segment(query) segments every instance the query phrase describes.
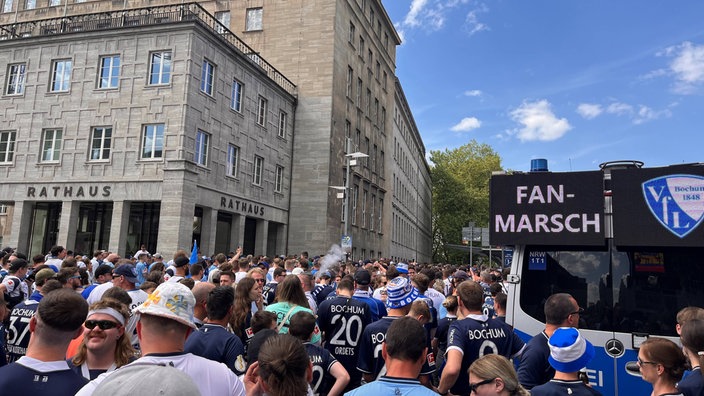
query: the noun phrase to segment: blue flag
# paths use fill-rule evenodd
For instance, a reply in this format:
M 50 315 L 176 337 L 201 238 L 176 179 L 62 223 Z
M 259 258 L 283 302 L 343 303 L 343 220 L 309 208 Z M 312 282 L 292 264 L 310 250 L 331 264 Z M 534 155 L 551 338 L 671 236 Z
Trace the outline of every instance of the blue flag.
M 191 254 L 189 262 L 190 265 L 194 264 L 198 262 L 198 252 L 197 243 L 195 239 L 194 241 L 193 248 Z

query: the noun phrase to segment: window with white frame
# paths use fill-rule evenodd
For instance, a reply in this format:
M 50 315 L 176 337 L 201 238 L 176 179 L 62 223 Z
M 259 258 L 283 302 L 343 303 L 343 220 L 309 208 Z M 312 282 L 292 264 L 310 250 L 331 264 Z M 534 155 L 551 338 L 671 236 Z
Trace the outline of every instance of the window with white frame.
M 9 164 L 13 162 L 15 145 L 16 139 L 16 131 L 0 131 L 0 164 Z
M 263 169 L 264 161 L 263 157 L 257 156 L 255 155 L 254 159 L 253 168 L 253 179 L 252 181 L 254 185 L 260 186 L 262 182 Z
M 242 112 L 242 101 L 244 85 L 239 81 L 233 78 L 231 97 L 231 108 L 238 112 Z
M 60 156 L 62 141 L 62 129 L 44 129 L 42 137 L 42 143 L 41 162 L 46 163 L 58 163 L 60 160 Z
M 286 134 L 287 126 L 287 113 L 281 110 L 279 113 L 278 135 L 278 137 L 283 138 L 285 138 Z
M 210 61 L 204 59 L 202 66 L 200 90 L 210 96 L 214 95 L 213 94 L 215 67 Z
M 13 4 L 13 0 L 4 0 L 3 8 L 2 12 L 7 13 L 11 12 L 12 10 Z
M 150 66 L 149 85 L 156 85 L 169 84 L 172 68 L 172 51 L 159 51 L 150 53 Z
M 26 0 L 25 7 L 25 9 L 35 9 L 36 7 L 36 0 Z
M 61 5 L 61 0 L 49 0 L 49 6 L 57 6 Z
M 225 28 L 229 30 L 230 26 L 231 19 L 230 16 L 230 11 L 222 11 L 214 13 L 216 14 L 215 15 L 216 20 L 222 25 L 216 25 L 216 31 L 221 34 L 226 32 Z
M 232 144 L 228 144 L 227 161 L 227 167 L 226 171 L 228 176 L 237 177 L 238 169 L 238 165 L 240 153 L 240 148 Z
M 165 128 L 164 124 L 150 124 L 143 126 L 142 141 L 141 159 L 157 159 L 163 157 L 164 141 L 164 132 Z
M 260 8 L 248 8 L 246 11 L 246 22 L 245 31 L 255 31 L 263 29 L 262 19 L 263 15 L 263 8 L 259 7 Z
M 204 166 L 208 166 L 208 157 L 209 143 L 210 135 L 202 130 L 198 130 L 196 135 L 194 157 L 194 161 L 199 165 Z
M 25 82 L 26 74 L 26 63 L 20 63 L 18 64 L 12 64 L 8 66 L 8 70 L 6 88 L 5 93 L 8 95 L 19 95 L 24 93 Z
M 284 168 L 278 165 L 276 166 L 275 185 L 275 192 L 282 193 L 283 189 Z
M 120 66 L 120 55 L 110 55 L 108 56 L 104 56 L 100 58 L 100 72 L 98 88 L 114 88 L 118 87 Z
M 267 100 L 261 96 L 260 95 L 258 99 L 257 118 L 257 123 L 260 125 L 265 126 L 266 122 L 267 106 Z
M 52 70 L 50 86 L 50 92 L 65 92 L 69 91 L 70 86 L 70 82 L 72 67 L 72 61 L 68 59 L 64 59 L 62 60 L 54 60 L 52 63 Z
M 90 160 L 93 161 L 109 160 L 110 156 L 112 135 L 112 127 L 94 127 L 92 130 Z

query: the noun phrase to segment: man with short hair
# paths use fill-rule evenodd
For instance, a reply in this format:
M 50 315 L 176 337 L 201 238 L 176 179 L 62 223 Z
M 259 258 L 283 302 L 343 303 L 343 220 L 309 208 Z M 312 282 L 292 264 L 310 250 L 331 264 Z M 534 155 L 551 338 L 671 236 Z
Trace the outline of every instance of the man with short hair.
M 282 282 L 286 275 L 286 270 L 281 267 L 275 267 L 273 274 L 273 280 L 268 283 L 264 286 L 262 290 L 263 302 L 264 307 L 274 303 L 276 291 L 279 282 Z
M 249 258 L 240 258 L 237 264 L 238 270 L 235 274 L 234 285 L 238 284 L 240 280 L 246 277 L 249 270 L 250 260 Z
M 346 276 L 338 283 L 337 296 L 321 303 L 319 311 L 318 322 L 325 340 L 325 347 L 342 365 L 351 376 L 346 391 L 352 390 L 360 385 L 362 373 L 356 369 L 360 338 L 364 329 L 372 322 L 371 309 L 366 302 L 352 298 L 354 291 L 354 284 L 350 276 Z
M 25 355 L 15 362 L 0 368 L 0 390 L 7 395 L 73 395 L 87 382 L 84 378 L 71 370 L 65 360 L 66 351 L 70 342 L 81 334 L 83 330 L 82 325 L 88 315 L 88 304 L 75 292 L 65 289 L 59 289 L 47 294 L 37 306 L 36 312 L 30 319 L 28 325 L 31 333 Z
M 105 264 L 101 264 L 95 269 L 93 283 L 85 288 L 81 293 L 84 298 L 87 299 L 95 288 L 102 284 L 108 283 L 112 283 L 112 266 Z
M 10 262 L 8 270 L 8 275 L 6 275 L 0 284 L 0 293 L 5 293 L 5 299 L 9 307 L 11 308 L 23 301 L 29 296 L 29 289 L 27 283 L 23 281 L 26 277 L 28 272 L 29 266 L 28 262 L 23 259 L 17 258 Z
M 149 267 L 148 258 L 149 260 L 149 252 L 140 252 L 134 256 L 138 259 L 135 267 L 137 274 L 137 281 L 136 286 L 138 287 L 145 282 L 149 271 L 148 269 Z
M 208 295 L 206 304 L 207 314 L 207 322 L 196 331 L 192 332 L 186 341 L 184 351 L 218 362 L 223 363 L 238 376 L 244 374 L 247 368 L 244 356 L 244 347 L 239 337 L 232 333 L 228 332 L 227 328 L 232 312 L 235 295 L 234 288 L 227 286 L 220 286 L 212 289 Z
M 369 271 L 365 269 L 360 269 L 355 272 L 354 277 L 355 292 L 354 293 L 353 298 L 366 302 L 370 307 L 372 315 L 372 321 L 376 321 L 387 315 L 387 312 L 383 302 L 372 297 L 372 292 L 368 290 L 371 282 L 371 275 Z
M 550 350 L 548 342 L 555 330 L 561 327 L 578 327 L 580 314 L 582 310 L 576 300 L 569 293 L 557 293 L 548 297 L 544 305 L 544 311 L 546 319 L 545 329 L 530 340 L 527 344 L 520 358 L 517 371 L 519 382 L 527 389 L 531 389 L 536 386 L 544 384 L 553 378 L 555 371 L 550 365 L 548 359 L 550 355 Z
M 220 279 L 220 283 L 218 283 L 222 286 L 227 286 L 234 287 L 235 285 L 235 274 L 231 271 L 221 271 L 219 275 Z
M 426 333 L 421 323 L 410 317 L 403 317 L 393 321 L 386 332 L 380 353 L 386 363 L 386 372 L 375 381 L 366 384 L 345 395 L 352 396 L 385 395 L 406 395 L 429 396 L 437 394 L 420 383 L 418 379 L 427 356 Z
M 207 316 L 207 311 L 206 307 L 208 295 L 216 286 L 215 284 L 208 282 L 198 282 L 193 286 L 192 292 L 195 298 L 194 315 L 194 323 L 198 329 L 199 328 L 202 327 Z
M 43 297 L 42 292 L 43 287 L 49 279 L 54 279 L 58 276 L 51 268 L 45 267 L 37 272 L 34 276 L 35 280 L 34 286 L 35 290 L 30 296 L 28 300 L 33 300 L 39 303 Z
M 125 367 L 137 366 L 146 364 L 155 365 L 170 365 L 188 374 L 197 385 L 201 395 L 222 395 L 245 396 L 244 385 L 226 365 L 188 353 L 183 352 L 186 340 L 195 327 L 192 320 L 195 299 L 191 291 L 185 286 L 176 282 L 164 282 L 151 294 L 148 300 L 134 310 L 141 316 L 137 328 L 143 356 Z M 101 375 L 89 383 L 75 395 L 79 396 L 92 395 L 98 384 L 117 371 Z
M 63 287 L 70 289 L 74 291 L 78 290 L 82 286 L 81 283 L 80 274 L 77 267 L 65 267 L 60 270 L 56 278 L 62 283 Z
M 54 271 L 58 273 L 62 263 L 67 254 L 67 250 L 62 246 L 56 245 L 51 248 L 48 259 L 46 260 L 45 264 L 50 266 Z
M 189 258 L 185 256 L 179 256 L 174 259 L 174 263 L 173 265 L 175 269 L 175 273 L 165 281 L 170 282 L 176 283 L 187 276 L 189 267 Z
M 457 288 L 458 308 L 464 319 L 454 321 L 450 326 L 448 334 L 448 346 L 446 354 L 446 364 L 436 391 L 442 395 L 449 393 L 463 395 L 470 393 L 468 371 L 470 364 L 480 357 L 488 353 L 496 353 L 509 358 L 517 356 L 524 349 L 524 344 L 506 323 L 490 318 L 483 314 L 482 307 L 484 300 L 484 290 L 478 283 L 466 281 L 461 283 Z

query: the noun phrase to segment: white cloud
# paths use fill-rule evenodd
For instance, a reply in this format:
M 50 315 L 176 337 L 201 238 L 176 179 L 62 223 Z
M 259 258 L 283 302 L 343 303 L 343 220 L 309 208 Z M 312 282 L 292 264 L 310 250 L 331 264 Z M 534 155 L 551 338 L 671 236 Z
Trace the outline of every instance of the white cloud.
M 582 103 L 578 107 L 576 112 L 586 119 L 591 119 L 595 118 L 600 115 L 603 111 L 601 105 L 597 104 Z
M 552 111 L 550 103 L 546 100 L 542 100 L 534 102 L 525 102 L 510 113 L 512 119 L 517 122 L 523 125 L 523 128 L 517 130 L 517 137 L 522 141 L 552 141 L 560 138 L 568 131 L 572 128 L 567 119 L 562 117 L 558 119 Z
M 606 108 L 606 112 L 610 114 L 621 115 L 629 115 L 633 113 L 633 106 L 625 103 L 617 102 L 613 102 Z
M 691 93 L 697 85 L 704 83 L 704 45 L 698 46 L 689 42 L 685 42 L 677 47 L 672 47 L 667 50 L 670 55 L 674 54 L 674 58 L 670 64 L 670 70 L 674 73 L 676 80 L 675 91 L 682 93 Z
M 640 105 L 637 114 L 633 120 L 634 124 L 642 124 L 649 121 L 656 120 L 662 118 L 668 118 L 672 116 L 671 110 L 667 109 L 657 111 L 647 106 Z
M 467 132 L 479 128 L 482 122 L 475 117 L 465 117 L 457 124 L 451 128 L 452 131 L 457 132 Z
M 473 97 L 478 97 L 482 95 L 483 94 L 481 90 L 474 89 L 476 90 L 468 90 L 464 92 L 465 97 L 466 96 Z
M 465 20 L 465 28 L 470 36 L 471 36 L 479 32 L 489 30 L 489 26 L 484 23 L 480 22 L 478 15 L 481 13 L 485 13 L 489 11 L 485 4 L 480 4 L 478 7 L 468 13 Z
M 423 29 L 427 31 L 436 31 L 444 28 L 448 15 L 464 5 L 469 3 L 471 0 L 412 0 L 408 12 L 402 22 L 396 24 L 396 31 L 406 29 Z M 470 35 L 480 31 L 489 29 L 486 25 L 480 22 L 477 17 L 477 13 L 489 11 L 484 5 L 481 5 L 468 13 L 465 23 L 465 28 L 469 31 Z

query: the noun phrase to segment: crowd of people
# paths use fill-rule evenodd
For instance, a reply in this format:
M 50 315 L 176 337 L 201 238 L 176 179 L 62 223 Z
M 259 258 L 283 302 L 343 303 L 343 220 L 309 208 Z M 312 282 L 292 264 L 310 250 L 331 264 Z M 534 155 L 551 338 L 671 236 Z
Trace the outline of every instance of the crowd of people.
M 145 247 L 129 258 L 98 250 L 91 258 L 76 256 L 57 245 L 45 256 L 28 257 L 7 247 L 1 254 L 0 315 L 3 323 L 0 341 L 0 393 L 9 395 L 176 394 L 277 396 L 394 394 L 399 395 L 600 395 L 584 379 L 584 369 L 594 356 L 594 347 L 578 330 L 582 309 L 572 295 L 556 292 L 545 301 L 545 329 L 524 344 L 505 319 L 510 284 L 503 282 L 504 274 L 498 269 L 407 263 L 384 260 L 343 262 L 337 257 L 309 257 L 306 252 L 290 257 L 242 256 L 242 250 L 206 257 L 179 250 L 166 262 L 160 253 L 150 254 Z M 704 308 L 687 307 L 676 316 L 682 347 L 667 339 L 651 337 L 638 350 L 638 365 L 643 379 L 653 385 L 653 395 L 704 395 L 704 380 L 699 369 L 704 356 Z

